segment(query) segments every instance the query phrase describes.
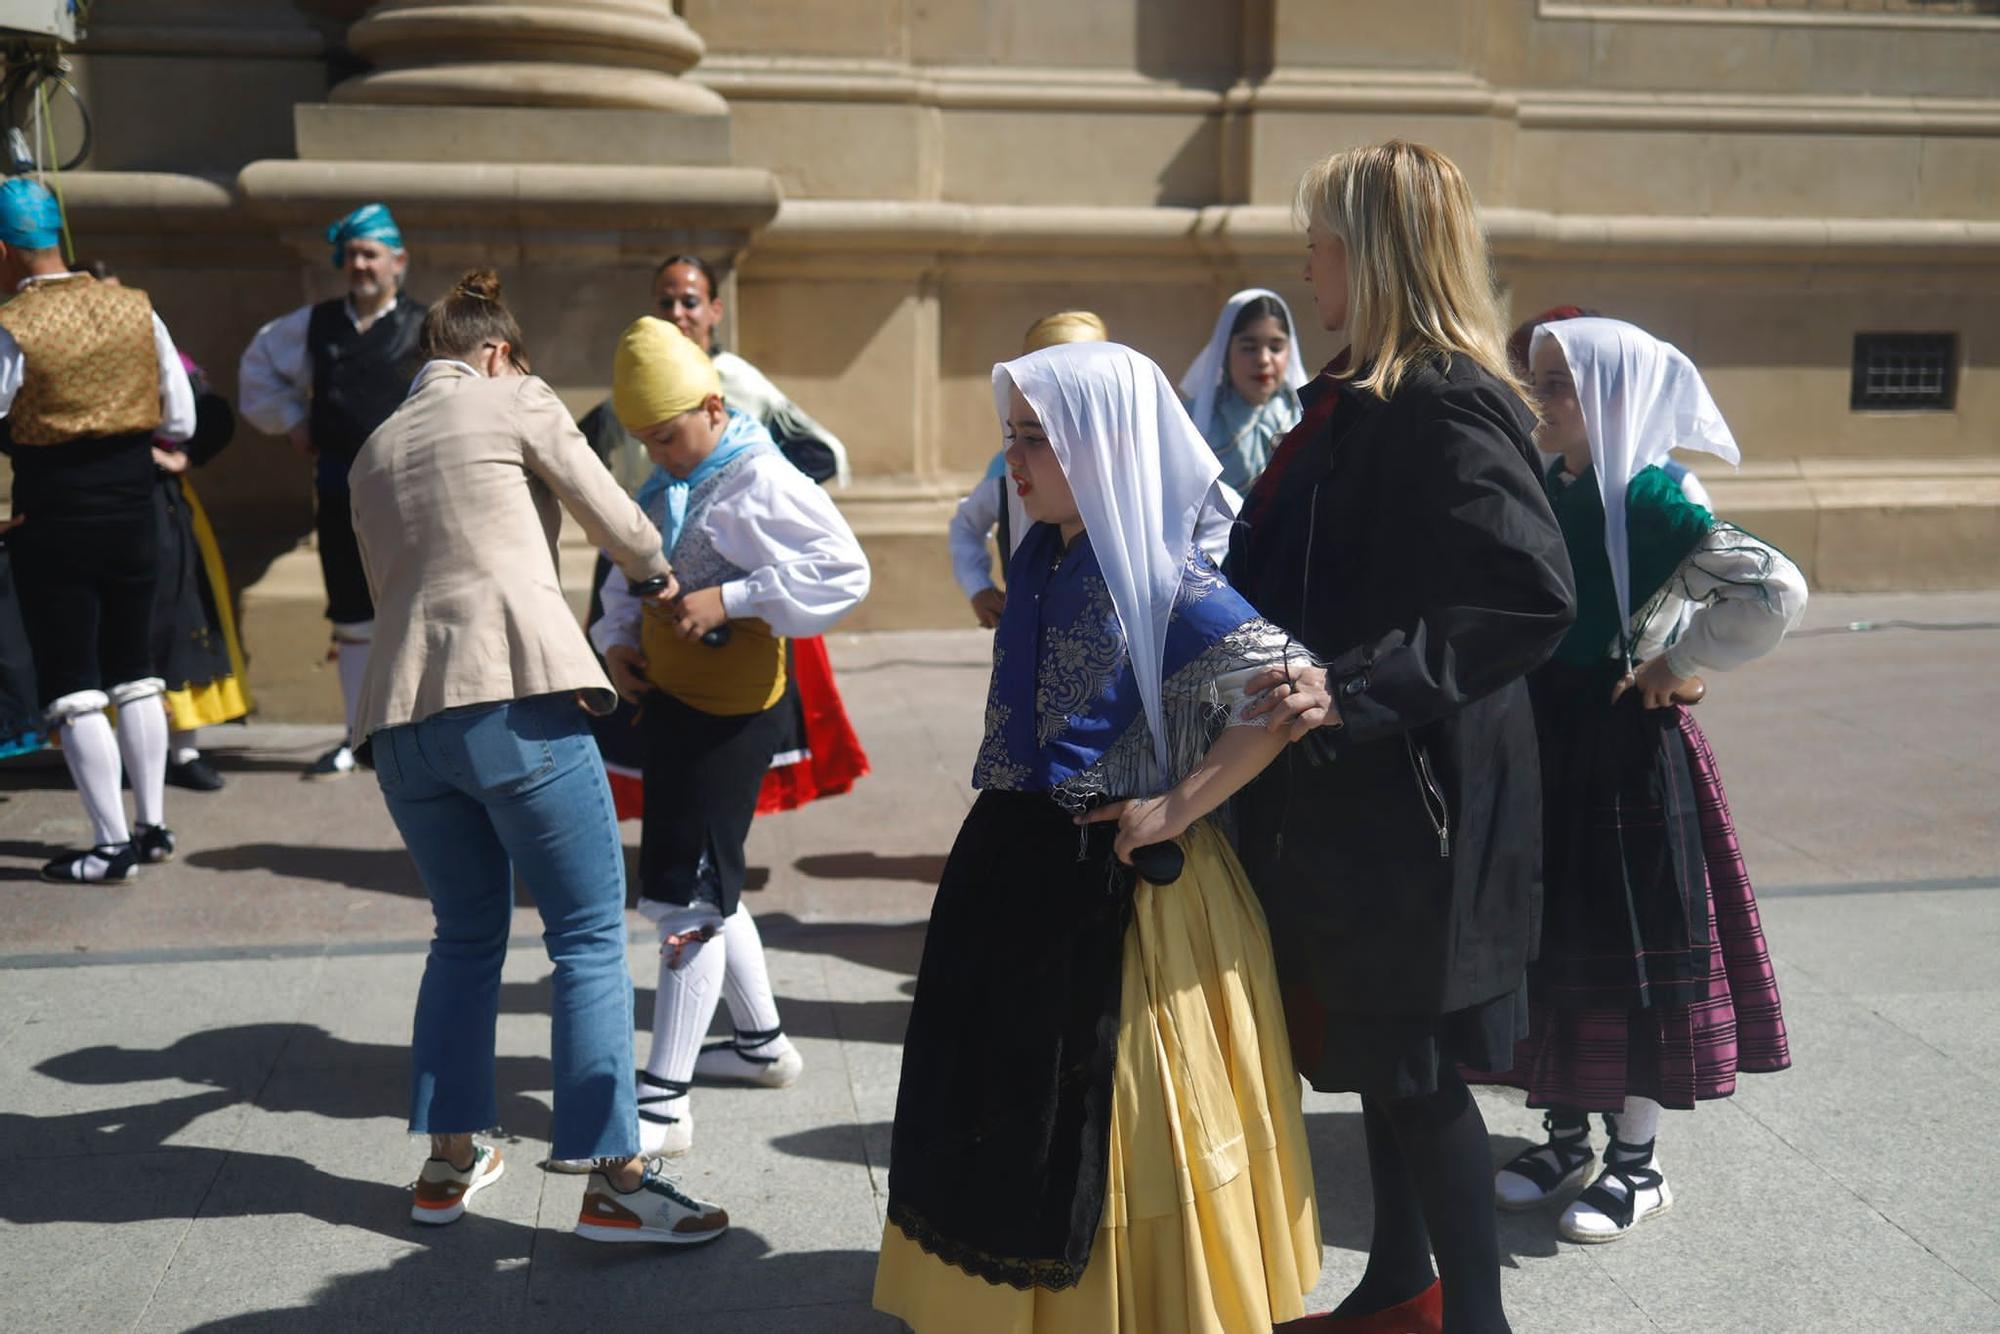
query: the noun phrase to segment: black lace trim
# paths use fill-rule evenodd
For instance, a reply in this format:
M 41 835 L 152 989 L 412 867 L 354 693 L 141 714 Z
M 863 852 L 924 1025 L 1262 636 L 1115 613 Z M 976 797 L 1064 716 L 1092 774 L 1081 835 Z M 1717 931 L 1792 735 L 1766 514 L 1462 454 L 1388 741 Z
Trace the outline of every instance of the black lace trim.
M 949 1238 L 906 1205 L 892 1198 L 887 1209 L 888 1220 L 926 1253 L 970 1275 L 996 1285 L 1004 1285 L 1023 1291 L 1037 1289 L 1060 1291 L 1076 1286 L 1083 1276 L 1084 1265 L 1056 1259 L 1028 1259 L 993 1255 Z

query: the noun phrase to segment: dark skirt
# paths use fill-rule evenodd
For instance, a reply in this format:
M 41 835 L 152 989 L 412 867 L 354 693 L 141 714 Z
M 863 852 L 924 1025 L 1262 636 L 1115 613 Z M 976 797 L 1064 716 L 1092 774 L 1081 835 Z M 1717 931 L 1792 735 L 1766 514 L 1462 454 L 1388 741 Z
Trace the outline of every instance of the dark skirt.
M 1285 987 L 1286 1016 L 1295 1060 L 1319 1092 L 1354 1092 L 1381 1100 L 1424 1096 L 1437 1092 L 1440 1071 L 1456 1065 L 1481 1068 L 1509 1060 L 1518 1042 L 1530 1031 L 1528 998 L 1524 986 L 1468 1007 L 1438 1015 L 1404 1015 L 1326 1011 L 1307 987 Z
M 179 691 L 230 677 L 233 669 L 222 620 L 180 478 L 162 473 L 154 494 L 160 550 L 152 626 L 155 673 L 164 680 L 169 691 Z
M 948 858 L 931 913 L 904 1052 L 892 1142 L 888 1221 L 930 1253 L 982 1279 L 1021 1288 L 1071 1288 L 1085 1272 L 1105 1208 L 1113 1070 L 1119 1021 L 1123 940 L 1131 909 L 1131 879 L 1111 857 L 1115 826 L 1080 828 L 1044 794 L 987 791 L 976 800 Z
M 1529 1035 L 1514 1051 L 1511 1068 L 1494 1074 L 1469 1074 L 1473 1079 L 1525 1089 L 1531 1107 L 1560 1106 L 1592 1111 L 1619 1111 L 1627 1095 L 1650 1098 L 1672 1108 L 1689 1109 L 1697 1102 L 1731 1096 L 1739 1071 L 1768 1074 L 1791 1066 L 1782 1007 L 1754 896 L 1735 833 L 1731 814 L 1709 742 L 1686 709 L 1673 709 L 1694 789 L 1704 859 L 1706 916 L 1711 940 L 1703 995 L 1686 1005 L 1559 1004 L 1538 991 L 1531 1006 Z
M 644 803 L 640 863 L 640 895 L 645 898 L 682 905 L 713 899 L 726 917 L 739 903 L 746 870 L 745 848 L 763 779 L 784 729 L 781 706 L 748 715 L 716 716 L 695 709 L 658 690 L 646 695 L 638 713 L 644 745 Z
M 1701 830 L 1679 709 L 1647 710 L 1635 690 L 1609 703 L 1620 668 L 1608 662 L 1583 668 L 1550 662 L 1529 678 L 1538 732 L 1543 787 L 1544 893 L 1539 953 L 1530 975 L 1535 996 L 1561 1005 L 1691 1005 L 1705 996 L 1713 938 L 1706 911 Z
M 0 540 L 0 757 L 36 750 L 41 744 L 42 717 L 33 662 L 21 614 L 7 545 Z

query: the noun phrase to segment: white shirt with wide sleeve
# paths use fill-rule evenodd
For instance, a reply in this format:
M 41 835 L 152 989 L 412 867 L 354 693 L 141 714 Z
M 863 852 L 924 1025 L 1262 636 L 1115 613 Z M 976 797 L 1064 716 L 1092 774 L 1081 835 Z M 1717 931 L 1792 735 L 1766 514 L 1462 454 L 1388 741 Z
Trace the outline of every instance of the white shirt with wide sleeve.
M 824 634 L 866 597 L 872 579 L 869 564 L 857 538 L 826 492 L 776 451 L 750 459 L 718 485 L 717 493 L 698 520 L 720 556 L 747 573 L 720 586 L 725 613 L 732 619 L 761 618 L 779 635 L 802 638 Z M 641 607 L 622 571 L 613 568 L 600 591 L 604 616 L 591 628 L 591 640 L 601 654 L 614 645 L 638 646 Z
M 310 303 L 261 326 L 239 363 L 239 408 L 242 416 L 260 431 L 272 435 L 285 435 L 309 416 L 313 372 L 307 338 L 314 304 Z M 364 328 L 350 300 L 342 305 L 351 324 L 358 330 Z M 408 299 L 400 295 L 375 318 Z
M 191 437 L 195 428 L 195 403 L 192 387 L 179 353 L 164 323 L 156 311 L 152 315 L 153 338 L 157 362 L 162 417 L 155 435 L 168 441 L 181 442 Z M 5 329 L 0 329 L 0 418 L 7 415 L 25 380 L 26 360 L 22 349 Z M 72 277 L 68 274 L 33 276 L 23 281 L 17 291 L 39 282 L 58 281 Z

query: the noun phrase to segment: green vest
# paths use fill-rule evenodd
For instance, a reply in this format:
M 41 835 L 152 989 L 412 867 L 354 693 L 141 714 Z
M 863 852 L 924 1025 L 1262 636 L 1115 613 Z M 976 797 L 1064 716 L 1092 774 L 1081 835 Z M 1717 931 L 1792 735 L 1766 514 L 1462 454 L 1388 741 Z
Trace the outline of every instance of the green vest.
M 1608 649 L 1631 632 L 1621 622 L 1605 540 L 1604 510 L 1593 471 L 1566 485 L 1561 481 L 1562 463 L 1557 459 L 1545 477 L 1545 487 L 1571 558 L 1577 599 L 1577 618 L 1553 655 L 1557 661 L 1586 666 L 1606 660 Z M 1687 499 L 1677 483 L 1658 466 L 1649 466 L 1633 476 L 1626 493 L 1630 591 L 1636 616 L 1674 574 L 1714 524 L 1710 512 Z

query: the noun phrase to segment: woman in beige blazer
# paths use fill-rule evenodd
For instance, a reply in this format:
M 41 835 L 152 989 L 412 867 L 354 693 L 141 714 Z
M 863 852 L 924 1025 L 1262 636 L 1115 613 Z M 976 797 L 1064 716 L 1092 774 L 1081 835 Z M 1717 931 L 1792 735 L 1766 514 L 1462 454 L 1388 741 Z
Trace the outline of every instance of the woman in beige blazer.
M 500 974 L 509 930 L 516 870 L 534 894 L 553 965 L 553 1158 L 594 1161 L 577 1230 L 592 1239 L 690 1244 L 718 1237 L 728 1224 L 722 1209 L 686 1196 L 638 1156 L 623 854 L 608 784 L 585 712 L 609 712 L 615 697 L 559 587 L 556 552 L 562 505 L 646 595 L 664 602 L 675 594 L 657 530 L 600 465 L 550 386 L 529 374 L 520 331 L 491 272 L 472 272 L 428 312 L 421 336 L 426 363 L 404 403 L 367 441 L 350 471 L 352 518 L 377 610 L 376 635 L 351 741 L 372 767 L 433 902 L 435 930 L 416 1006 L 411 1131 L 432 1136 L 411 1212 L 417 1223 L 447 1224 L 504 1171 L 498 1150 L 472 1135 L 499 1122 L 494 1060 Z

